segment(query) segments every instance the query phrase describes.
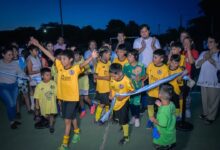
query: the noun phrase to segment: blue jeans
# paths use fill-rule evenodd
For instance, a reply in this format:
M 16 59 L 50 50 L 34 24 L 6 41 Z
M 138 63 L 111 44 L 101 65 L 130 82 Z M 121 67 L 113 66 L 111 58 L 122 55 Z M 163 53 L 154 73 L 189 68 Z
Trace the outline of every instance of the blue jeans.
M 7 113 L 9 121 L 14 121 L 14 120 L 16 116 L 16 105 L 18 93 L 18 85 L 16 81 L 15 83 L 11 84 L 0 83 L 0 99 L 2 100 L 6 107 L 7 111 Z

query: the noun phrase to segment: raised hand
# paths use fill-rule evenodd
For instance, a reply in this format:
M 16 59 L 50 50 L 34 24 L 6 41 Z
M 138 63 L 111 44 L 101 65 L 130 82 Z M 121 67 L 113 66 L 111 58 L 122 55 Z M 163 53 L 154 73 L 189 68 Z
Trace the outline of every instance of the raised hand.
M 39 46 L 40 45 L 38 40 L 33 37 L 30 37 L 29 45 L 30 44 L 34 44 L 32 45 Z

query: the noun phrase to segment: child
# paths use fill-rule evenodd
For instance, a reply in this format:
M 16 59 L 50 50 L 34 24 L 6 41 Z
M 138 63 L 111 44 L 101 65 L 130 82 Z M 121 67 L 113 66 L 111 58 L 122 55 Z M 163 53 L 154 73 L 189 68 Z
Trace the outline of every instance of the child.
M 33 95 L 34 94 L 34 90 L 37 84 L 39 84 L 33 79 L 35 78 L 39 78 L 41 77 L 40 72 L 40 70 L 42 67 L 40 59 L 38 56 L 38 48 L 36 46 L 32 45 L 31 44 L 28 48 L 30 52 L 30 54 L 27 59 L 27 68 L 28 74 L 31 79 L 30 84 L 29 82 L 30 86 L 30 92 L 31 106 L 31 110 L 34 110 L 35 106 L 35 103 Z
M 164 84 L 160 86 L 159 93 L 159 97 L 161 101 L 157 100 L 156 103 L 156 104 L 158 107 L 157 117 L 156 118 L 153 116 L 150 118 L 154 125 L 157 131 L 158 137 L 153 137 L 153 142 L 156 150 L 162 150 L 160 149 L 167 150 L 171 150 L 175 147 L 176 139 L 176 133 L 175 124 L 176 126 L 175 108 L 174 104 L 171 102 L 170 101 L 172 97 L 173 89 L 172 85 L 168 84 Z
M 57 98 L 62 101 L 62 113 L 65 120 L 65 132 L 61 146 L 58 148 L 61 150 L 66 150 L 68 149 L 68 145 L 71 127 L 72 123 L 73 124 L 74 130 L 74 135 L 72 141 L 72 143 L 77 143 L 80 139 L 80 138 L 79 134 L 80 130 L 78 127 L 78 125 L 76 117 L 77 107 L 79 100 L 79 99 L 78 77 L 81 72 L 83 67 L 85 66 L 91 61 L 97 57 L 97 52 L 93 50 L 91 57 L 90 57 L 80 65 L 72 65 L 73 61 L 73 55 L 72 51 L 68 51 L 68 50 L 62 52 L 61 59 L 62 60 L 55 59 L 55 57 L 41 45 L 40 45 L 38 41 L 32 37 L 31 36 L 30 43 L 31 43 L 35 45 L 41 49 L 44 54 L 48 56 L 51 60 L 55 62 L 55 65 L 57 69 L 58 74 L 57 75 Z
M 78 80 L 79 82 L 80 101 L 81 112 L 80 117 L 81 118 L 85 117 L 86 113 L 86 110 L 84 104 L 84 99 L 85 101 L 89 106 L 90 108 L 90 114 L 94 114 L 95 110 L 95 105 L 93 104 L 92 103 L 89 97 L 89 84 L 88 73 L 91 72 L 89 65 L 88 65 L 84 67 L 84 72 L 80 75 Z M 74 64 L 80 64 L 84 62 L 84 60 L 82 54 L 77 50 L 75 50 L 74 53 Z
M 53 64 L 51 68 L 51 74 L 53 78 L 53 79 L 57 84 L 57 72 L 55 64 Z M 61 55 L 63 50 L 61 49 L 57 49 L 54 53 L 54 57 L 59 60 L 61 60 Z
M 125 64 L 129 62 L 128 61 L 126 55 L 127 51 L 126 46 L 125 44 L 121 44 L 118 46 L 117 53 L 116 51 L 118 58 L 115 58 L 113 62 L 114 63 L 118 63 L 122 65 L 123 68 Z
M 110 88 L 111 90 L 109 98 L 112 100 L 116 93 L 117 93 L 121 94 L 130 92 L 134 90 L 132 83 L 128 77 L 123 74 L 121 65 L 117 63 L 113 63 L 110 67 L 110 75 L 112 79 L 111 78 L 110 84 Z M 113 115 L 117 117 L 119 119 L 119 123 L 122 127 L 124 136 L 123 137 L 119 142 L 119 144 L 127 144 L 125 143 L 129 142 L 129 127 L 128 123 L 129 119 L 129 106 L 128 102 L 129 100 L 129 96 L 119 96 L 116 98 L 116 102 L 113 109 Z
M 176 109 L 176 117 L 179 118 L 180 116 L 180 105 L 182 105 L 182 103 L 180 101 L 180 97 L 181 91 L 180 86 L 183 84 L 182 77 L 179 77 L 175 79 L 170 82 L 170 83 L 174 88 L 174 92 L 172 100 L 175 105 Z M 180 66 L 180 62 L 181 58 L 180 55 L 176 54 L 178 55 L 172 55 L 170 59 L 169 70 L 169 75 L 173 75 L 173 74 L 182 72 L 183 70 Z
M 34 95 L 34 97 L 36 100 L 36 111 L 37 115 L 39 115 L 39 111 L 40 109 L 40 114 L 49 120 L 49 129 L 50 133 L 53 133 L 54 131 L 54 115 L 57 114 L 56 96 L 57 90 L 56 83 L 52 80 L 51 79 L 51 70 L 48 68 L 42 68 L 41 70 L 41 74 L 42 80 L 36 87 Z
M 168 76 L 168 68 L 166 64 L 164 64 L 165 51 L 161 49 L 157 49 L 159 50 L 155 50 L 153 54 L 153 62 L 149 64 L 149 65 L 146 72 L 147 72 L 147 75 L 146 75 L 149 80 L 149 84 L 151 84 L 155 82 Z M 154 117 L 154 104 L 156 99 L 158 99 L 159 87 L 152 89 L 148 91 L 148 98 L 149 96 L 147 103 L 148 101 L 148 115 L 150 119 L 153 115 Z M 152 123 L 149 121 L 148 120 L 147 127 L 147 128 L 151 128 L 152 127 Z
M 180 42 L 174 42 L 171 46 L 170 55 L 169 53 L 168 60 L 168 64 L 170 64 L 170 60 L 171 56 L 175 54 L 176 55 L 180 55 L 180 61 L 179 66 L 183 68 L 185 68 L 185 56 L 181 54 L 181 50 L 182 46 Z
M 94 78 L 96 81 L 96 99 L 100 101 L 100 103 L 97 107 L 96 113 L 95 116 L 95 122 L 98 122 L 101 116 L 102 111 L 105 106 L 106 112 L 109 110 L 109 98 L 110 86 L 109 88 L 110 81 L 109 83 L 110 78 L 109 71 L 110 64 L 111 64 L 109 60 L 110 60 L 110 49 L 107 47 L 101 47 L 99 51 L 100 60 L 99 60 L 95 69 L 95 73 Z
M 137 51 L 136 50 L 132 50 L 128 52 L 128 63 L 126 64 L 125 65 L 123 69 L 123 73 L 131 80 L 133 85 L 135 89 L 136 90 L 142 87 L 142 80 L 145 76 L 145 70 L 144 65 L 138 62 L 138 55 L 139 55 Z M 130 122 L 130 124 L 134 124 L 136 128 L 140 126 L 140 119 L 139 121 L 140 113 L 140 106 L 141 94 L 136 94 L 138 95 L 131 95 L 129 103 L 130 103 L 130 107 L 132 118 Z

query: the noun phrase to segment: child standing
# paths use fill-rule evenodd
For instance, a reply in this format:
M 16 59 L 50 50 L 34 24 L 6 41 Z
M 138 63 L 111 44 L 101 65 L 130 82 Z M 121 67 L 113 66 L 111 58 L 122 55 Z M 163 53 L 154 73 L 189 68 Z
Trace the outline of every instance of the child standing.
M 176 138 L 176 131 L 175 127 L 176 125 L 175 108 L 174 104 L 171 102 L 170 101 L 172 97 L 173 89 L 172 85 L 168 84 L 164 84 L 160 86 L 159 95 L 159 97 L 161 101 L 158 100 L 157 99 L 156 104 L 158 107 L 157 117 L 156 118 L 153 116 L 150 118 L 154 125 L 157 131 L 158 137 L 153 137 L 153 142 L 156 150 L 162 150 L 160 149 L 167 150 L 173 150 L 174 146 L 175 148 Z
M 118 63 L 122 65 L 123 68 L 125 64 L 128 63 L 128 60 L 126 56 L 127 52 L 127 49 L 125 44 L 120 44 L 117 49 L 117 53 L 116 51 L 118 57 L 114 59 L 113 63 Z
M 93 104 L 92 103 L 89 97 L 89 82 L 88 73 L 92 72 L 91 71 L 89 65 L 88 65 L 84 67 L 84 72 L 81 74 L 80 75 L 78 80 L 79 84 L 80 103 L 81 110 L 80 117 L 81 118 L 85 117 L 86 113 L 86 110 L 84 104 L 84 99 L 85 101 L 89 106 L 90 110 L 90 114 L 94 114 L 95 110 L 95 105 Z M 75 50 L 74 53 L 74 63 L 75 65 L 83 63 L 84 61 L 82 54 L 77 50 Z
M 123 93 L 127 93 L 135 90 L 132 84 L 132 83 L 128 77 L 123 74 L 121 65 L 116 63 L 114 63 L 110 66 L 110 70 L 109 70 L 111 78 L 112 78 L 110 82 L 110 88 L 111 90 L 109 98 L 112 100 L 116 93 L 122 94 Z M 129 127 L 128 123 L 129 119 L 129 102 L 128 102 L 130 97 L 128 96 L 119 96 L 116 98 L 116 102 L 113 109 L 113 115 L 117 118 L 119 119 L 119 123 L 122 127 L 124 136 L 123 137 L 119 142 L 119 144 L 127 144 L 125 143 L 129 142 Z
M 71 125 L 73 125 L 74 129 L 74 135 L 72 141 L 72 143 L 77 143 L 80 139 L 79 133 L 80 133 L 76 116 L 77 111 L 77 107 L 79 100 L 78 75 L 82 72 L 82 68 L 88 64 L 93 59 L 97 58 L 97 52 L 93 50 L 91 57 L 90 57 L 80 65 L 74 65 L 73 67 L 73 55 L 72 51 L 68 51 L 68 50 L 62 52 L 61 59 L 62 60 L 56 60 L 54 56 L 41 45 L 40 45 L 38 41 L 32 37 L 30 41 L 30 43 L 34 44 L 35 45 L 41 49 L 43 53 L 47 56 L 53 61 L 55 62 L 55 65 L 57 69 L 58 74 L 57 75 L 57 98 L 62 101 L 62 113 L 65 120 L 65 131 L 62 144 L 59 148 L 61 150 L 67 150 L 70 136 Z
M 37 115 L 39 115 L 39 113 L 46 118 L 48 118 L 49 122 L 49 129 L 50 133 L 53 133 L 54 131 L 54 115 L 57 114 L 56 96 L 57 90 L 56 83 L 52 80 L 51 79 L 51 70 L 48 68 L 42 68 L 41 70 L 41 74 L 42 80 L 36 87 L 34 95 L 34 97 L 36 100 L 36 107 Z
M 145 75 L 145 70 L 144 65 L 138 62 L 138 55 L 139 55 L 137 51 L 136 50 L 132 50 L 128 52 L 128 63 L 124 65 L 123 72 L 132 82 L 133 85 L 135 89 L 136 90 L 142 87 L 142 80 L 144 79 Z M 140 119 L 139 121 L 140 115 L 140 106 L 141 94 L 135 94 L 137 95 L 132 95 L 129 102 L 130 104 L 130 108 L 132 117 L 130 121 L 130 124 L 134 124 L 136 128 L 140 126 Z
M 179 66 L 185 68 L 185 56 L 181 54 L 182 49 L 181 51 L 182 45 L 180 42 L 174 42 L 171 46 L 171 50 L 169 55 L 168 58 L 168 64 L 170 64 L 171 59 L 170 61 L 172 55 L 180 55 L 180 59 Z
M 153 54 L 153 62 L 149 64 L 149 65 L 146 72 L 147 72 L 147 75 L 146 75 L 149 80 L 149 84 L 151 84 L 155 82 L 168 76 L 168 68 L 166 64 L 164 64 L 165 51 L 161 49 L 157 49 L 159 50 L 155 50 Z M 154 112 L 154 104 L 156 99 L 157 101 L 158 97 L 159 89 L 158 87 L 153 89 L 152 89 L 148 91 L 148 114 L 149 118 L 153 117 L 155 115 Z M 147 124 L 147 128 L 151 128 L 152 126 L 152 122 L 151 124 L 150 119 Z
M 105 107 L 107 113 L 108 110 L 109 112 L 109 103 L 110 105 L 109 99 L 109 95 L 110 89 L 109 84 L 110 84 L 109 80 L 110 80 L 109 70 L 110 64 L 111 64 L 109 60 L 110 60 L 110 55 L 111 50 L 107 47 L 101 47 L 99 51 L 100 60 L 99 60 L 95 69 L 95 73 L 94 78 L 96 81 L 96 99 L 100 101 L 100 103 L 97 107 L 95 117 L 95 122 L 98 122 L 101 116 L 102 112 Z

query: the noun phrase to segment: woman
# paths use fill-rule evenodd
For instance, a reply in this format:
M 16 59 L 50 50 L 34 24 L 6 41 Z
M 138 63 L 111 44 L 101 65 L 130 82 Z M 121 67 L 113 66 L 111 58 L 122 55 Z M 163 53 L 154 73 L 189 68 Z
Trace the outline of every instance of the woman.
M 24 76 L 24 72 L 20 69 L 17 62 L 15 61 L 13 61 L 13 52 L 12 48 L 5 48 L 2 53 L 3 59 L 0 60 L 0 72 L 1 70 L 0 77 L 0 98 L 6 106 L 8 118 L 10 122 L 10 125 L 11 129 L 16 129 L 19 124 L 21 124 L 20 122 L 16 121 L 15 122 L 16 112 L 16 103 L 18 92 L 18 86 L 17 81 L 15 76 L 12 76 L 12 75 L 17 75 Z M 7 75 L 3 73 L 8 73 L 13 74 L 11 75 Z
M 218 81 L 217 74 L 217 70 L 220 70 L 220 51 L 218 47 L 219 45 L 219 41 L 213 36 L 209 36 L 208 39 L 208 51 L 205 51 L 201 53 L 197 61 L 196 62 L 196 66 L 197 68 L 201 68 L 198 81 L 196 85 L 201 86 L 201 94 L 202 98 L 203 112 L 200 116 L 201 119 L 205 120 L 206 125 L 207 124 L 212 124 L 215 119 L 218 111 L 218 107 L 220 99 L 220 84 Z

